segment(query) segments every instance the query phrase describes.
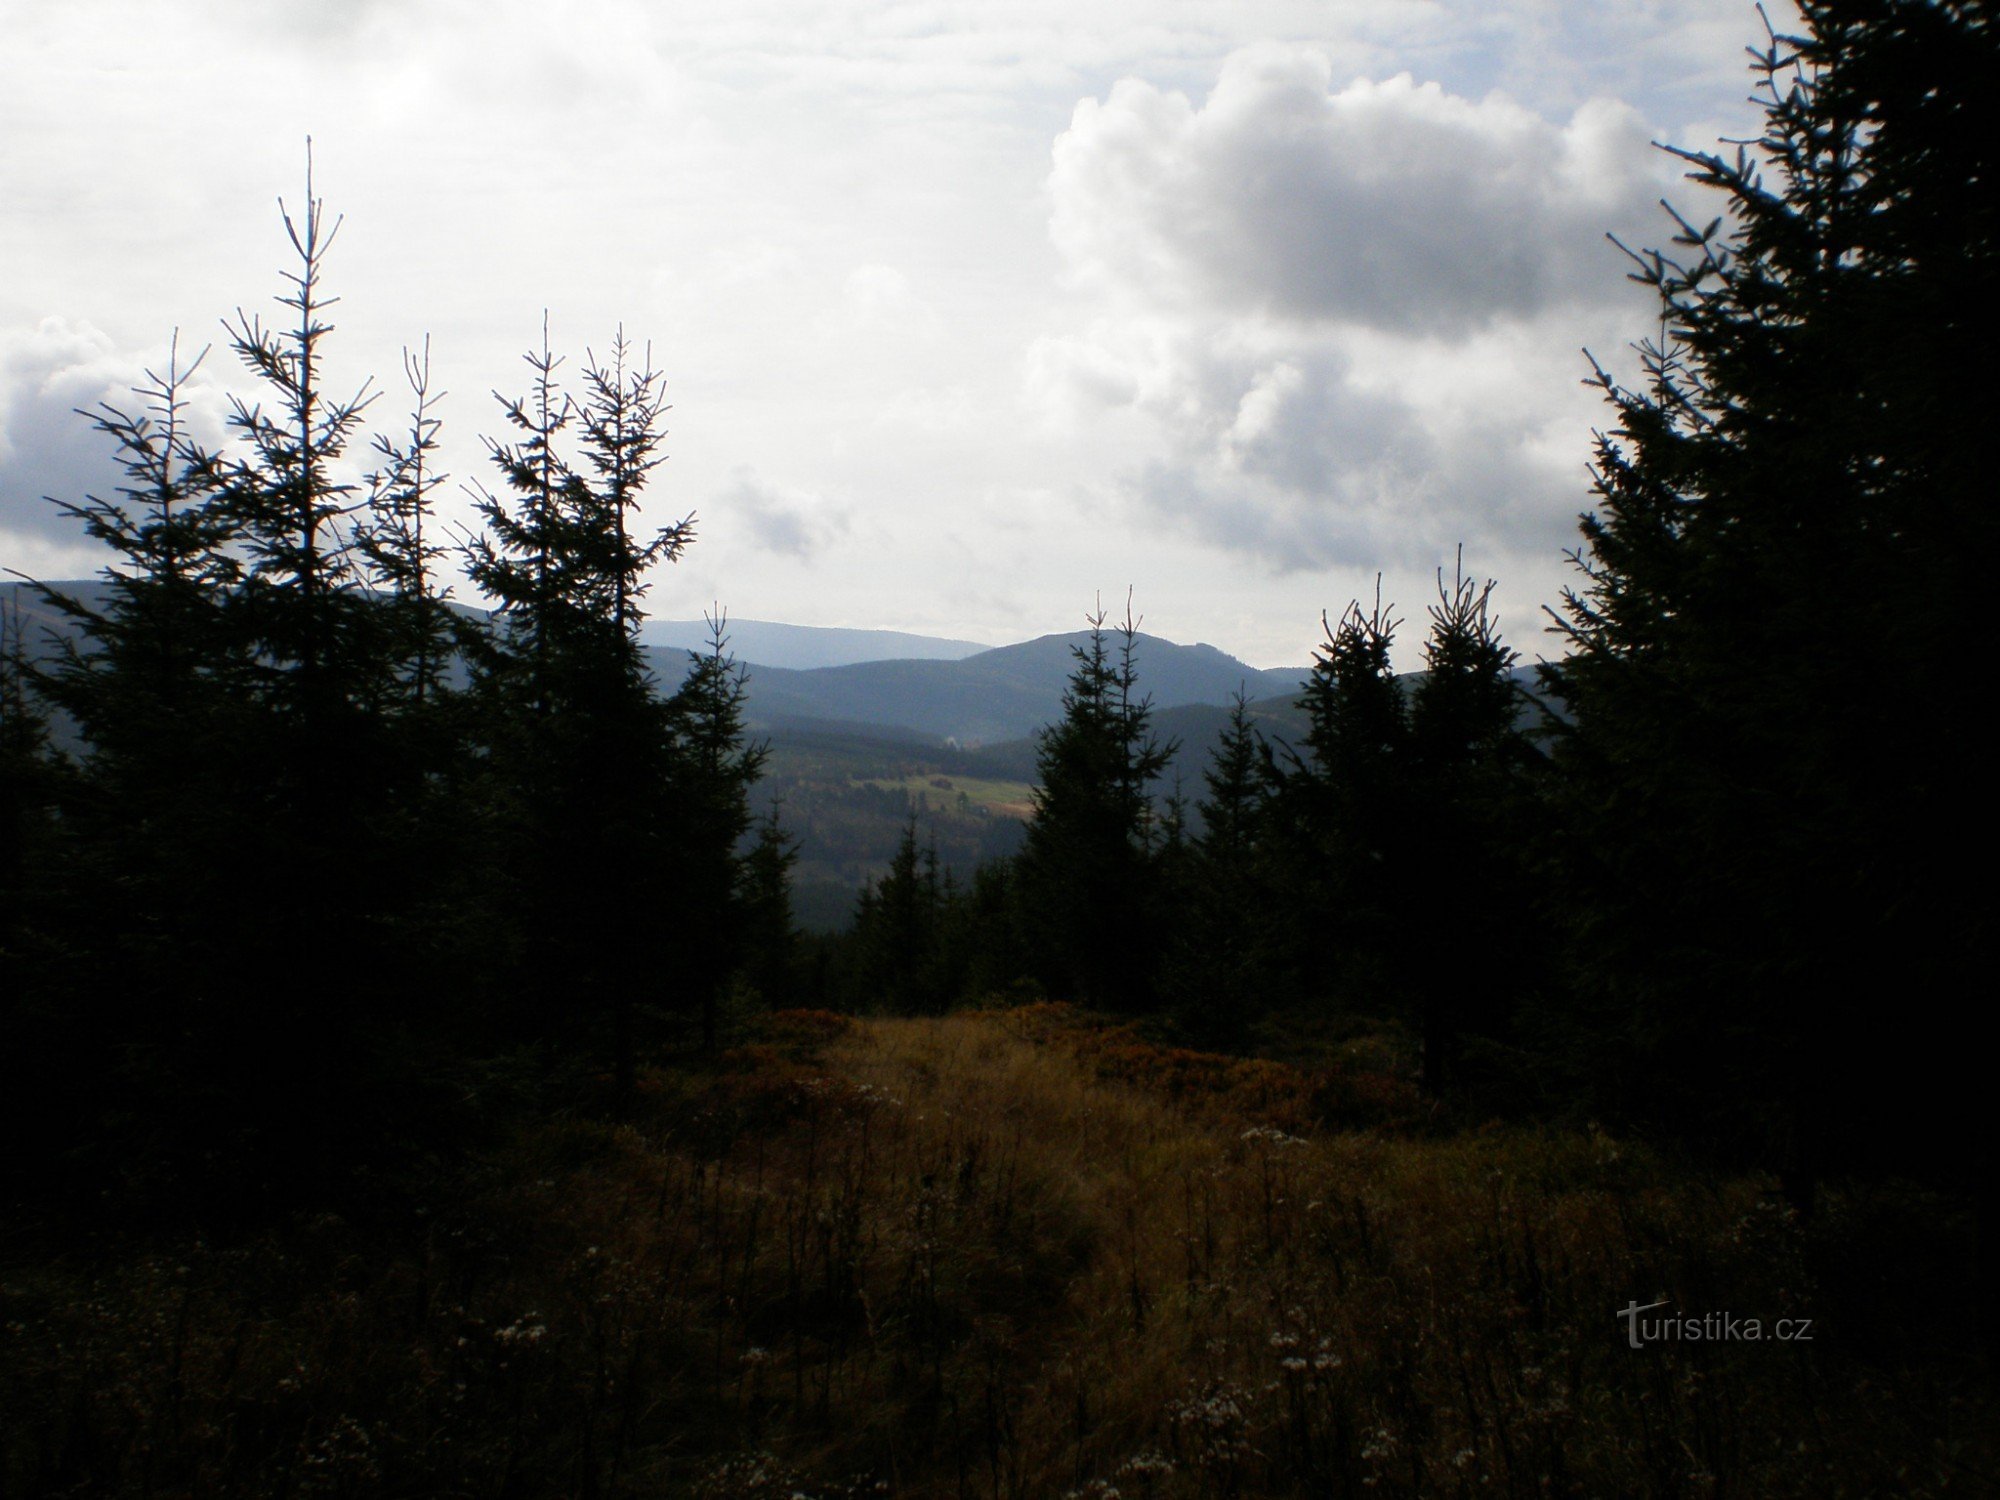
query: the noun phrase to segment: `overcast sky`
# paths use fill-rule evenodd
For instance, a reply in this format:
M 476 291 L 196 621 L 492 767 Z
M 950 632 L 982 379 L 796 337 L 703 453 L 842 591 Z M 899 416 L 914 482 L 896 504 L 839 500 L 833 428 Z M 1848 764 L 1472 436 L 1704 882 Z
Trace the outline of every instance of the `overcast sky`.
M 1458 542 L 1472 571 L 1497 577 L 1509 639 L 1530 657 L 1553 650 L 1539 615 L 1567 579 L 1598 401 L 1582 349 L 1623 368 L 1652 311 L 1604 235 L 1661 242 L 1660 196 L 1712 213 L 1650 140 L 1704 147 L 1754 126 L 1743 48 L 1762 33 L 1748 0 L 984 0 L 899 4 L 758 0 L 699 5 L 556 0 L 0 0 L 0 565 L 47 577 L 84 575 L 101 563 L 40 497 L 107 489 L 109 455 L 71 409 L 123 391 L 180 330 L 183 350 L 218 341 L 223 314 L 270 308 L 286 258 L 277 199 L 299 206 L 309 133 L 321 198 L 346 221 L 328 267 L 339 329 L 327 348 L 336 384 L 378 377 L 380 425 L 397 420 L 399 350 L 430 336 L 453 479 L 486 477 L 478 435 L 499 430 L 493 391 L 520 392 L 544 311 L 571 372 L 622 325 L 652 348 L 674 403 L 653 505 L 661 522 L 696 512 L 699 542 L 655 582 L 653 614 L 689 618 L 718 600 L 739 617 L 912 630 L 999 643 L 1077 626 L 1095 596 L 1135 595 L 1149 631 L 1271 665 L 1303 663 L 1330 612 L 1386 574 L 1386 592 L 1417 622 Z M 205 411 L 247 384 L 219 345 L 203 370 Z

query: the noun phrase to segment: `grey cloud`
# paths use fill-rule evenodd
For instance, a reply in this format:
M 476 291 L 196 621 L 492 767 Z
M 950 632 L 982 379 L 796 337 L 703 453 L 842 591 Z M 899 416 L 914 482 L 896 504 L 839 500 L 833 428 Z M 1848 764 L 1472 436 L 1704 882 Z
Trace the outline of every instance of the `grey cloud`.
M 1392 460 L 1330 469 L 1317 489 L 1290 488 L 1243 473 L 1198 452 L 1154 462 L 1129 480 L 1140 503 L 1216 546 L 1258 558 L 1278 574 L 1334 568 L 1425 568 L 1463 542 L 1480 558 L 1549 557 L 1573 534 L 1573 506 L 1563 502 L 1572 487 L 1504 443 L 1477 452 L 1471 444 L 1461 451 L 1432 451 L 1433 468 Z
M 1565 303 L 1626 295 L 1603 241 L 1605 231 L 1645 224 L 1663 172 L 1637 113 L 1618 103 L 1594 100 L 1559 126 L 1498 95 L 1472 102 L 1402 76 L 1333 89 L 1325 57 L 1297 49 L 1255 49 L 1232 56 L 1204 105 L 1127 78 L 1104 101 L 1083 100 L 1054 151 L 1052 233 L 1081 277 L 1177 306 L 1448 335 Z
M 1413 404 L 1361 383 L 1350 359 L 1329 341 L 1302 341 L 1281 356 L 1250 359 L 1214 352 L 1221 339 L 1189 333 L 1186 356 L 1200 368 L 1186 372 L 1164 453 L 1125 478 L 1127 489 L 1142 507 L 1221 547 L 1258 558 L 1279 573 L 1333 567 L 1426 566 L 1462 541 L 1486 557 L 1553 550 L 1574 526 L 1573 477 L 1535 450 L 1521 424 L 1500 413 L 1443 424 Z
M 767 550 L 806 560 L 846 533 L 848 523 L 846 513 L 805 492 L 787 489 L 766 480 L 749 467 L 739 467 L 732 473 L 730 483 L 718 496 L 714 509 L 719 515 L 744 526 L 756 544 Z
M 138 361 L 121 357 L 104 335 L 50 318 L 37 328 L 0 336 L 0 526 L 13 533 L 64 541 L 76 541 L 80 531 L 47 497 L 78 503 L 91 492 L 106 496 L 118 475 L 109 444 L 77 411 L 108 401 L 128 408 L 135 404 L 127 390 L 141 373 Z
M 91 327 L 49 317 L 35 328 L 0 331 L 0 531 L 60 543 L 80 543 L 82 530 L 50 499 L 78 504 L 90 496 L 111 500 L 122 477 L 113 444 L 82 414 L 108 405 L 135 416 L 143 412 L 146 400 L 132 389 L 143 381 L 148 367 L 165 370 L 164 350 L 140 354 L 118 349 L 108 337 Z M 196 434 L 213 445 L 223 431 L 218 392 L 202 378 L 188 387 L 189 423 Z
M 1285 359 L 1257 370 L 1235 403 L 1233 418 L 1220 436 L 1218 457 L 1239 472 L 1303 494 L 1320 490 L 1337 474 L 1346 485 L 1378 489 L 1387 475 L 1421 473 L 1432 459 L 1432 443 L 1405 407 L 1388 397 L 1353 386 L 1345 360 L 1324 352 L 1315 358 Z
M 1615 102 L 1594 101 L 1556 125 L 1496 94 L 1475 102 L 1402 77 L 1335 88 L 1325 57 L 1302 49 L 1261 47 L 1234 54 L 1203 104 L 1130 78 L 1079 107 L 1053 155 L 1051 233 L 1083 287 L 1100 294 L 1102 310 L 1087 330 L 1042 338 L 1028 357 L 1029 393 L 1055 411 L 1128 406 L 1157 420 L 1157 454 L 1124 478 L 1139 508 L 1283 573 L 1330 567 L 1424 567 L 1460 542 L 1493 559 L 1555 551 L 1574 534 L 1588 434 L 1581 425 L 1568 452 L 1582 361 L 1570 375 L 1549 354 L 1620 326 L 1638 301 L 1604 232 L 1646 220 L 1662 172 L 1635 112 Z

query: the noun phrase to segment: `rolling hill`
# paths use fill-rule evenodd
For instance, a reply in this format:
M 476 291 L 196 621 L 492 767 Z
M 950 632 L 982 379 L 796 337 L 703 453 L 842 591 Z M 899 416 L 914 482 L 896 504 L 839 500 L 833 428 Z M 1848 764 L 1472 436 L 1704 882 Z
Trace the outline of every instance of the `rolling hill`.
M 844 924 L 861 883 L 884 869 L 909 818 L 915 816 L 945 865 L 965 874 L 982 861 L 1018 848 L 1036 774 L 1036 736 L 1062 715 L 1062 699 L 1086 633 L 1052 634 L 1001 648 L 887 631 L 831 630 L 747 621 L 730 623 L 731 645 L 746 666 L 749 731 L 770 747 L 767 775 L 755 794 L 761 808 L 777 807 L 799 850 L 794 875 L 795 910 L 804 925 L 826 929 Z M 1163 797 L 1177 784 L 1191 805 L 1204 794 L 1203 778 L 1237 692 L 1245 692 L 1257 727 L 1278 747 L 1302 743 L 1306 723 L 1296 701 L 1307 668 L 1259 670 L 1207 644 L 1187 645 L 1141 634 L 1135 656 L 1140 691 L 1152 700 L 1154 733 L 1178 749 L 1157 792 Z M 76 638 L 75 624 L 26 584 L 0 584 L 0 614 L 16 621 L 29 655 L 51 653 L 56 637 Z M 686 652 L 705 644 L 706 622 L 660 622 L 647 627 L 648 650 L 661 684 L 676 684 L 686 672 Z M 105 584 L 95 581 L 52 585 L 95 606 L 104 602 Z M 802 663 L 825 658 L 825 665 L 772 665 L 758 656 Z M 859 659 L 874 651 L 930 653 Z

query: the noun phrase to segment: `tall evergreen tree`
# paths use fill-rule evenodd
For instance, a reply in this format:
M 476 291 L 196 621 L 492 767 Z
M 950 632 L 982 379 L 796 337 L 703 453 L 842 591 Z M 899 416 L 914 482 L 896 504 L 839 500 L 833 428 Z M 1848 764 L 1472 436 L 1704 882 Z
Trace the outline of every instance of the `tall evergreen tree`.
M 1276 891 L 1270 866 L 1271 841 L 1269 751 L 1253 721 L 1245 694 L 1240 689 L 1204 777 L 1205 794 L 1196 807 L 1200 830 L 1191 842 L 1174 906 L 1177 916 L 1169 947 L 1166 987 L 1183 1028 L 1205 1045 L 1237 1041 L 1245 1024 L 1275 999 L 1271 949 Z
M 197 1146 L 237 1163 L 238 1132 L 226 1124 L 222 1097 L 243 1059 L 233 1043 L 239 1017 L 228 979 L 238 953 L 230 927 L 264 915 L 239 903 L 236 800 L 252 777 L 254 649 L 241 636 L 233 604 L 242 576 L 241 529 L 227 502 L 228 466 L 193 440 L 187 418 L 187 384 L 201 360 L 182 365 L 176 336 L 163 375 L 149 370 L 134 409 L 108 404 L 82 414 L 110 445 L 123 478 L 113 495 L 56 504 L 112 554 L 101 591 L 80 595 L 44 588 L 44 603 L 69 616 L 80 632 L 37 677 L 39 689 L 75 729 L 80 750 L 53 783 L 63 847 L 51 867 L 62 910 L 41 931 L 54 960 L 31 981 L 32 1003 L 51 1024 L 24 1037 L 24 1055 L 43 1084 L 60 1081 L 71 1108 L 43 1116 L 44 1125 L 69 1117 L 84 1153 L 107 1148 L 143 1175 L 156 1160 L 176 1171 Z M 113 1114 L 129 1124 L 108 1144 L 98 1130 Z M 236 1115 L 262 1124 L 255 1108 Z
M 357 538 L 368 585 L 384 606 L 376 611 L 376 627 L 387 637 L 378 650 L 395 664 L 383 684 L 392 706 L 422 709 L 435 706 L 447 689 L 458 641 L 447 588 L 438 587 L 438 568 L 451 549 L 440 541 L 432 517 L 432 497 L 448 477 L 437 464 L 441 420 L 434 413 L 443 393 L 433 391 L 428 337 L 419 356 L 404 350 L 404 372 L 413 400 L 409 426 L 401 439 L 378 434 L 373 443 L 380 465 L 369 477 L 367 502 Z
M 796 843 L 785 831 L 775 806 L 756 822 L 753 839 L 739 861 L 738 896 L 741 909 L 738 975 L 752 996 L 772 1008 L 787 1008 L 801 1002 L 805 985 L 799 941 L 791 906 L 789 878 L 798 856 Z
M 1504 1028 L 1508 1006 L 1532 971 L 1528 888 L 1529 776 L 1539 758 L 1519 728 L 1524 699 L 1512 672 L 1517 654 L 1504 644 L 1491 609 L 1492 581 L 1479 586 L 1463 575 L 1462 562 L 1449 588 L 1439 572 L 1439 601 L 1430 607 L 1422 676 L 1410 697 L 1407 780 L 1409 858 L 1418 882 L 1404 889 L 1408 903 L 1400 946 L 1409 961 L 1404 972 L 1419 1009 L 1424 1087 L 1441 1095 L 1452 1080 L 1462 1032 L 1471 1026 L 1491 1034 Z
M 1630 387 L 1599 371 L 1615 420 L 1597 449 L 1597 510 L 1584 519 L 1583 579 L 1558 616 L 1572 650 L 1557 676 L 1577 723 L 1561 754 L 1569 786 L 1569 889 L 1597 1070 L 1624 1103 L 1664 1115 L 1717 1148 L 1783 1165 L 1803 1197 L 1824 1170 L 1875 1163 L 1963 1175 L 1970 1080 L 1953 1071 L 1953 1022 L 1921 1002 L 1965 993 L 1991 951 L 1990 913 L 1953 858 L 1989 832 L 1991 804 L 1971 722 L 1984 568 L 1995 530 L 1981 435 L 1996 254 L 1994 174 L 1996 44 L 1991 4 L 1960 0 L 1805 0 L 1800 35 L 1772 38 L 1756 59 L 1765 104 L 1762 137 L 1736 153 L 1678 152 L 1721 210 L 1710 223 L 1677 215 L 1672 249 L 1634 257 L 1661 304 L 1663 337 L 1641 348 L 1643 379 Z
M 1281 966 L 1295 995 L 1352 1004 L 1380 1013 L 1402 1003 L 1399 928 L 1408 875 L 1408 704 L 1390 658 L 1398 621 L 1378 596 L 1371 609 L 1352 603 L 1337 625 L 1323 621 L 1325 635 L 1300 699 L 1308 721 L 1304 752 L 1272 763 L 1280 833 L 1271 851 L 1280 879 L 1296 903 Z
M 767 760 L 767 746 L 746 736 L 744 721 L 748 674 L 728 651 L 726 615 L 719 608 L 709 618 L 711 636 L 707 652 L 692 654 L 687 675 L 663 705 L 671 736 L 673 920 L 687 931 L 670 984 L 678 1007 L 698 1014 L 703 1047 L 712 1049 L 718 1040 L 718 1007 L 724 988 L 745 958 L 755 929 L 756 868 L 745 865 L 760 845 L 747 841 L 754 825 L 749 798 Z
M 46 600 L 76 617 L 85 642 L 45 676 L 47 694 L 80 734 L 82 751 L 60 790 L 68 891 L 90 930 L 53 990 L 73 997 L 80 1025 L 115 1039 L 123 1068 L 98 1075 L 127 1125 L 117 1151 L 129 1162 L 162 1153 L 162 1173 L 194 1169 L 213 1184 L 234 1172 L 313 1183 L 379 1131 L 386 1027 L 399 1012 L 385 984 L 353 984 L 350 975 L 392 973 L 394 934 L 381 905 L 383 873 L 406 866 L 407 796 L 417 779 L 394 743 L 399 727 L 386 687 L 398 665 L 358 564 L 356 497 L 343 463 L 367 403 L 366 388 L 343 401 L 326 397 L 324 260 L 335 236 L 308 176 L 305 213 L 284 218 L 294 258 L 278 327 L 241 312 L 225 326 L 256 394 L 230 397 L 231 446 L 207 451 L 188 432 L 185 369 L 176 355 L 140 389 L 137 412 L 107 406 L 87 415 L 114 446 L 126 479 L 116 496 L 62 507 L 115 554 L 103 591 L 80 598 L 45 590 Z M 347 966 L 326 962 L 327 944 L 337 943 Z
M 587 362 L 581 402 L 562 392 L 545 322 L 542 348 L 526 357 L 534 376 L 528 397 L 500 400 L 515 441 L 487 443 L 512 497 L 480 496 L 486 529 L 467 549 L 468 574 L 497 604 L 498 631 L 479 664 L 501 816 L 502 859 L 521 957 L 515 974 L 516 1025 L 543 1045 L 548 1061 L 572 1052 L 608 1054 L 621 1098 L 630 1095 L 640 1011 L 654 986 L 651 934 L 671 918 L 670 894 L 686 890 L 673 861 L 687 855 L 675 823 L 698 822 L 706 809 L 675 809 L 677 729 L 687 713 L 659 699 L 639 636 L 648 570 L 677 558 L 693 536 L 692 517 L 646 532 L 637 520 L 642 494 L 659 461 L 665 403 L 659 374 L 631 364 L 622 331 L 608 363 Z M 584 469 L 563 451 L 573 426 Z
M 353 548 L 366 605 L 353 618 L 362 657 L 372 665 L 363 680 L 365 715 L 376 727 L 379 796 L 368 820 L 376 847 L 394 854 L 373 869 L 372 922 L 389 961 L 380 970 L 385 1005 L 421 1034 L 401 1044 L 410 1055 L 427 1048 L 462 1049 L 478 1034 L 471 1006 L 441 1001 L 459 992 L 489 946 L 481 841 L 482 787 L 472 769 L 484 761 L 463 677 L 467 652 L 482 638 L 473 618 L 455 609 L 441 577 L 454 548 L 441 539 L 433 498 L 448 477 L 439 462 L 442 393 L 434 387 L 428 337 L 419 352 L 403 351 L 403 371 L 410 399 L 406 428 L 371 439 L 377 466 L 366 478 L 365 498 L 351 520 Z
M 244 565 L 223 611 L 242 658 L 244 727 L 226 817 L 231 847 L 215 864 L 224 882 L 222 910 L 240 915 L 229 935 L 234 960 L 212 982 L 228 1021 L 217 1054 L 233 1059 L 226 1086 L 260 1123 L 249 1138 L 272 1172 L 332 1166 L 351 1158 L 378 1127 L 412 993 L 402 984 L 355 985 L 352 974 L 400 975 L 410 931 L 397 910 L 414 837 L 411 801 L 423 794 L 423 767 L 404 752 L 397 688 L 408 668 L 368 578 L 368 500 L 350 461 L 372 398 L 369 381 L 336 395 L 326 363 L 334 298 L 326 290 L 326 262 L 342 226 L 315 194 L 309 155 L 305 202 L 298 217 L 280 205 L 293 262 L 275 322 L 241 311 L 225 324 L 230 347 L 254 383 L 250 395 L 230 393 L 229 425 L 235 440 L 217 497 Z M 344 963 L 328 964 L 320 948 L 337 940 Z M 406 512 L 428 503 L 422 490 L 406 499 Z
M 1103 609 L 1090 616 L 1088 644 L 1075 648 L 1076 665 L 1064 695 L 1062 720 L 1044 731 L 1038 745 L 1034 809 L 1016 871 L 1029 938 L 1040 958 L 1043 983 L 1085 1003 L 1131 1009 L 1151 1002 L 1161 937 L 1153 893 L 1158 830 L 1151 790 L 1175 751 L 1152 734 L 1150 701 L 1137 692 L 1136 625 L 1128 604 L 1115 657 L 1107 642 Z
M 915 814 L 906 820 L 897 848 L 881 878 L 864 886 L 852 932 L 853 998 L 858 1008 L 905 1015 L 938 1013 L 956 996 L 947 992 L 943 958 L 947 903 L 934 844 L 920 845 Z

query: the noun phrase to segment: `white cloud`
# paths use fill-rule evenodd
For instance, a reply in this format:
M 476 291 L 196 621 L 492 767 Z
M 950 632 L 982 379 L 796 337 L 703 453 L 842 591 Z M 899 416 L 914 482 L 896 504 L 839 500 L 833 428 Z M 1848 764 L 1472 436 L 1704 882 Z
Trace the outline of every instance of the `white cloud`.
M 1204 106 L 1139 80 L 1122 80 L 1104 101 L 1084 100 L 1053 152 L 1051 233 L 1078 278 L 1090 288 L 1138 289 L 1158 304 L 1427 332 L 1460 331 L 1494 319 L 1528 317 L 1602 287 L 1595 251 L 1605 231 L 1642 220 L 1659 179 L 1643 125 L 1631 108 L 1593 100 L 1559 127 L 1497 94 L 1475 103 L 1403 76 L 1333 88 L 1328 59 L 1312 50 L 1259 48 L 1232 55 Z
M 1102 309 L 1085 328 L 1044 335 L 1026 357 L 1027 400 L 1076 424 L 1124 407 L 1153 421 L 1151 451 L 1124 474 L 1129 500 L 1197 538 L 1255 558 L 1277 572 L 1424 564 L 1464 541 L 1490 561 L 1556 549 L 1573 528 L 1590 405 L 1577 394 L 1581 343 L 1621 342 L 1636 299 L 1603 235 L 1643 217 L 1663 174 L 1635 112 L 1611 101 L 1590 101 L 1556 124 L 1497 94 L 1471 101 L 1406 76 L 1336 84 L 1328 59 L 1311 49 L 1259 46 L 1230 56 L 1204 103 L 1129 78 L 1081 105 L 1052 153 L 1050 231 L 1080 295 Z M 1574 446 L 1549 441 L 1553 424 Z

